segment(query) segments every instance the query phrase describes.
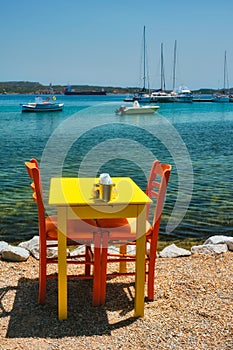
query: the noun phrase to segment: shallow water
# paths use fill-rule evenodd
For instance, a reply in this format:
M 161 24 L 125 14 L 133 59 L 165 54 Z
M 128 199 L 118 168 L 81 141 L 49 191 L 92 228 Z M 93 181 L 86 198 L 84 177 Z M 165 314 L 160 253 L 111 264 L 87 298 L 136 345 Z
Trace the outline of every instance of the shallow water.
M 114 112 L 123 102 L 123 96 L 62 96 L 57 99 L 65 104 L 63 112 L 37 113 L 21 113 L 19 104 L 33 100 L 34 96 L 15 96 L 1 95 L 0 100 L 0 141 L 1 145 L 0 168 L 1 198 L 1 216 L 0 239 L 11 241 L 28 238 L 37 233 L 37 217 L 36 208 L 31 198 L 30 181 L 25 169 L 24 162 L 35 156 L 41 162 L 44 196 L 47 212 L 52 212 L 47 203 L 50 176 L 90 176 L 109 171 L 111 176 L 131 176 L 144 190 L 152 159 L 156 158 L 164 162 L 171 163 L 173 167 L 171 175 L 163 214 L 161 239 L 181 239 L 192 238 L 203 239 L 213 234 L 233 235 L 233 154 L 232 150 L 233 120 L 233 103 L 222 104 L 212 103 L 174 104 L 161 104 L 159 114 L 143 116 L 117 116 Z M 48 171 L 48 163 L 51 167 Z

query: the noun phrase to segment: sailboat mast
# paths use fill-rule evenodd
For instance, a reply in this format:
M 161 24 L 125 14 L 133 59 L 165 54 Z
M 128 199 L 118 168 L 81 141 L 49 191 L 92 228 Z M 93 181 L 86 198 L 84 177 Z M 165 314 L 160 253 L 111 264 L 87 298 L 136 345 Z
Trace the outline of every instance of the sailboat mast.
M 224 94 L 226 91 L 226 68 L 227 70 L 226 63 L 226 52 L 225 50 L 224 59 L 224 86 L 223 84 L 224 88 L 224 92 L 223 90 Z
M 145 90 L 146 82 L 146 50 L 145 35 L 145 27 L 144 25 L 143 34 L 143 90 Z
M 163 52 L 163 43 L 161 43 L 161 89 L 162 91 L 165 90 L 165 78 L 164 67 Z
M 176 56 L 177 46 L 177 42 L 175 39 L 174 50 L 174 54 L 173 69 L 173 91 L 175 90 L 175 86 L 176 82 L 175 83 L 176 77 Z

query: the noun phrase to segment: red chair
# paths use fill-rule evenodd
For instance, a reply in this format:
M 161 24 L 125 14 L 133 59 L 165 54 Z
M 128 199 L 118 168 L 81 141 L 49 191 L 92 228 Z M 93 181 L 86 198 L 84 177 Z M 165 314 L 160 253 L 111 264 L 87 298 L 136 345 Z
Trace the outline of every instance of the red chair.
M 135 252 L 136 250 L 136 218 L 121 219 L 101 219 L 97 220 L 97 225 L 102 229 L 103 241 L 101 264 L 102 264 L 101 279 L 101 303 L 104 303 L 106 292 L 106 280 L 107 276 L 131 275 L 135 275 L 135 272 L 127 272 L 127 263 L 136 261 L 136 253 L 127 253 L 127 248 L 130 246 L 135 246 Z M 171 170 L 171 165 L 167 164 L 161 164 L 157 159 L 152 165 L 148 181 L 146 193 L 155 202 L 147 205 L 147 210 L 146 235 L 146 244 L 150 246 L 149 253 L 146 257 L 146 272 L 148 284 L 147 285 L 148 300 L 154 300 L 154 278 L 156 253 L 161 217 L 165 199 L 167 187 Z M 111 263 L 120 263 L 120 271 L 109 273 L 106 266 Z M 116 254 L 108 252 L 108 247 L 115 244 L 120 245 L 120 250 Z M 149 215 L 153 205 L 154 204 L 153 221 L 151 225 L 149 221 Z
M 69 220 L 67 224 L 67 245 L 78 246 L 85 243 L 85 254 L 76 255 L 71 257 L 67 255 L 67 264 L 79 264 L 84 265 L 84 273 L 79 275 L 68 275 L 67 277 L 87 279 L 93 278 L 93 305 L 99 305 L 100 301 L 100 234 L 94 220 Z M 57 278 L 57 273 L 53 274 L 47 274 L 47 264 L 58 264 L 58 258 L 47 257 L 47 247 L 58 247 L 57 236 L 57 216 L 53 216 L 45 217 L 45 211 L 42 192 L 42 187 L 38 163 L 36 159 L 32 159 L 31 161 L 25 163 L 29 176 L 33 181 L 31 185 L 33 192 L 33 200 L 37 203 L 39 232 L 39 290 L 38 301 L 41 305 L 45 303 L 46 295 L 46 284 L 47 278 Z M 94 243 L 94 257 L 91 248 L 91 243 Z M 91 274 L 91 265 L 93 271 Z

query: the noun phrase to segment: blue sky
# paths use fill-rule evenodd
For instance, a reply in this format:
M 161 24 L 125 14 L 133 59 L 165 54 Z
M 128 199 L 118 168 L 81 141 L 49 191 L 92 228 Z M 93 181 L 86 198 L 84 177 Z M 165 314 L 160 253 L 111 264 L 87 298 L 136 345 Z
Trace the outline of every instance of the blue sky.
M 172 72 L 174 43 L 177 39 L 176 86 L 183 84 L 192 89 L 203 87 L 219 88 L 223 86 L 223 74 L 224 54 L 227 50 L 227 60 L 229 85 L 233 87 L 233 43 L 232 39 L 233 27 L 232 15 L 233 11 L 233 1 L 227 1 L 202 0 L 190 1 L 178 0 L 174 1 L 148 0 L 144 2 L 137 0 L 35 0 L 2 0 L 0 15 L 1 50 L 0 61 L 0 81 L 37 81 L 46 85 L 51 81 L 55 84 L 83 84 L 109 86 L 138 86 L 142 84 L 141 78 L 142 42 L 143 26 L 146 25 L 147 63 L 150 86 L 154 88 L 160 87 L 160 46 L 163 42 L 166 88 L 172 88 Z

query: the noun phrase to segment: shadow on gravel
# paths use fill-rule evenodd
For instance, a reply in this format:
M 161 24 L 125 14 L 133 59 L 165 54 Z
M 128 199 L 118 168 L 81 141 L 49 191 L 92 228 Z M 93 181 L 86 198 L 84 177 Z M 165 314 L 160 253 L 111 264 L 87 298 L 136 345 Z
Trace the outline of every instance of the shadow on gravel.
M 74 279 L 68 281 L 68 319 L 64 321 L 59 321 L 57 317 L 57 280 L 48 280 L 46 302 L 45 306 L 37 304 L 38 286 L 38 279 L 19 278 L 18 286 L 12 289 L 16 289 L 16 293 L 12 310 L 5 310 L 3 300 L 1 300 L 0 309 L 0 317 L 10 316 L 6 338 L 27 338 L 32 337 L 43 338 L 47 337 L 54 338 L 60 338 L 70 336 L 110 335 L 112 330 L 127 326 L 135 322 L 137 319 L 131 316 L 127 318 L 127 314 L 133 310 L 134 306 L 134 299 L 130 296 L 129 287 L 134 285 L 127 283 L 118 283 L 115 281 L 107 284 L 107 299 L 105 305 L 98 307 L 92 307 L 92 281 L 86 281 Z M 118 321 L 114 323 L 109 323 L 107 312 L 117 312 L 115 319 Z M 0 295 L 3 299 L 9 288 L 9 287 L 0 290 Z

